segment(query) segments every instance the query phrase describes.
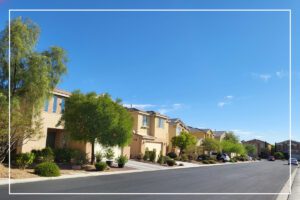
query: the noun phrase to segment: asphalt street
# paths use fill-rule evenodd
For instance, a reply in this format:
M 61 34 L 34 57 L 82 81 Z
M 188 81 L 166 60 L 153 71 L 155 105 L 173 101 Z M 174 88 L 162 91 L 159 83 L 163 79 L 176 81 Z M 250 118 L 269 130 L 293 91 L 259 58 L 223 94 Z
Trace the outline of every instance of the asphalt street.
M 206 167 L 167 170 L 147 172 L 141 172 L 129 174 L 123 174 L 70 179 L 45 181 L 19 184 L 11 184 L 11 193 L 279 193 L 289 176 L 289 167 L 286 161 L 274 161 L 276 162 L 263 161 L 254 163 Z M 106 199 L 110 200 L 123 199 L 156 199 L 169 200 L 183 199 L 187 200 L 192 199 L 233 200 L 237 199 L 246 200 L 269 200 L 276 199 L 276 195 L 157 195 L 115 195 L 111 196 L 105 195 L 71 195 L 14 195 L 8 196 L 7 186 L 0 186 L 0 195 L 1 199 L 42 199 L 46 200 L 69 199 L 75 200 L 80 199 Z

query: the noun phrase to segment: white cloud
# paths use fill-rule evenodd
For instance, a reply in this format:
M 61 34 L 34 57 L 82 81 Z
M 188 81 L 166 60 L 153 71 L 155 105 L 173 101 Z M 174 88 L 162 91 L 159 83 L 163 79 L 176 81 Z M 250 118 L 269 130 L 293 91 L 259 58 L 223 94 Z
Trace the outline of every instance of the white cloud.
M 282 71 L 276 71 L 275 73 L 278 78 L 281 79 L 288 75 L 289 74 L 285 71 L 281 70 Z
M 252 75 L 255 79 L 256 78 L 263 80 L 265 82 L 267 82 L 273 77 L 269 74 L 262 74 L 252 73 Z
M 222 107 L 220 108 L 225 107 L 223 106 L 227 103 L 223 102 L 219 102 L 218 105 L 218 107 Z
M 235 97 L 231 95 L 228 95 L 224 97 L 222 101 L 218 102 L 217 106 L 221 108 L 225 107 L 224 106 L 232 103 L 232 99 Z

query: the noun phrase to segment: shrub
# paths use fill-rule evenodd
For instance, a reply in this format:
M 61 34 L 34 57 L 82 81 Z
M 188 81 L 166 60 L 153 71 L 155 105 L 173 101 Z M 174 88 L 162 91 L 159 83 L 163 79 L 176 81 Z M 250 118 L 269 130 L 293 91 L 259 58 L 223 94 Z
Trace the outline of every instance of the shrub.
M 180 159 L 181 161 L 185 161 L 185 162 L 189 160 L 187 155 L 186 154 L 182 154 Z
M 16 164 L 19 168 L 24 169 L 33 163 L 35 156 L 35 154 L 31 153 L 20 153 L 22 154 L 18 154 L 16 157 Z
M 209 160 L 210 158 L 210 156 L 208 155 L 203 154 L 199 156 L 198 155 L 198 160 Z
M 156 149 L 154 149 L 154 150 L 150 152 L 149 159 L 151 162 L 155 162 L 156 156 Z
M 95 165 L 96 171 L 103 171 L 107 168 L 107 164 L 104 162 L 97 162 Z
M 101 152 L 97 152 L 95 156 L 96 158 L 96 163 L 101 162 L 103 158 L 103 154 Z
M 246 155 L 239 155 L 241 156 L 237 156 L 236 159 L 239 161 L 248 161 L 248 159 Z
M 173 159 L 177 158 L 177 154 L 174 152 L 170 152 L 166 155 Z
M 128 161 L 128 160 L 127 156 L 124 156 L 123 155 L 119 156 L 116 160 L 117 164 L 118 162 L 118 167 L 123 168 L 124 166 Z
M 59 176 L 60 174 L 60 170 L 58 166 L 54 163 L 50 162 L 44 162 L 39 164 L 35 167 L 34 172 L 34 173 L 40 176 L 51 177 Z
M 203 160 L 202 163 L 205 164 L 209 164 L 209 160 Z
M 105 156 L 107 160 L 113 160 L 113 159 L 115 155 L 114 154 L 114 150 L 113 152 L 112 148 L 108 148 L 106 151 Z
M 174 166 L 176 164 L 175 160 L 171 159 L 170 159 L 166 161 L 167 165 L 170 166 Z
M 47 147 L 41 150 L 32 150 L 31 153 L 33 153 L 35 156 L 34 162 L 36 163 L 47 162 L 53 162 L 54 160 L 54 154 L 53 150 L 49 147 Z
M 164 159 L 165 157 L 161 155 L 159 155 L 159 159 L 158 157 L 157 163 L 162 164 L 160 165 L 164 164 Z
M 182 163 L 180 163 L 179 166 L 184 166 L 184 164 Z
M 143 154 L 141 153 L 140 152 L 136 158 L 138 160 L 142 160 L 143 158 Z
M 281 152 L 275 152 L 274 155 L 275 158 L 278 159 L 284 159 L 285 157 L 283 153 Z
M 82 165 L 87 163 L 87 161 L 86 154 L 83 152 L 79 150 L 73 150 L 72 153 L 72 164 L 78 165 Z
M 72 155 L 75 150 L 70 149 L 66 148 L 60 148 L 58 149 L 54 149 L 54 158 L 55 162 L 60 163 L 70 163 L 71 161 Z
M 149 160 L 150 156 L 150 153 L 148 149 L 147 150 L 146 148 L 145 153 L 143 157 L 144 162 L 145 161 Z
M 216 164 L 216 161 L 214 160 L 208 160 L 209 164 Z
M 163 156 L 163 163 L 166 164 L 167 162 L 167 160 L 171 160 L 172 159 L 168 156 Z
M 230 162 L 237 162 L 237 159 L 236 158 L 232 158 L 231 157 Z

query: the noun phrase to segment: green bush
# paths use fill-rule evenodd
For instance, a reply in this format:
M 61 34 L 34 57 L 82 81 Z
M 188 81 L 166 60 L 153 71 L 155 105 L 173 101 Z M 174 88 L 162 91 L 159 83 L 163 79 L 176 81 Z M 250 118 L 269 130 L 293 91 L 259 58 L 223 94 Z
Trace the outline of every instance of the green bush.
M 101 162 L 103 158 L 103 154 L 101 152 L 97 152 L 95 156 L 96 158 L 96 163 Z
M 203 160 L 202 163 L 205 164 L 209 164 L 209 160 Z
M 160 165 L 164 164 L 164 156 L 160 155 L 159 156 L 159 157 L 157 161 L 157 163 L 162 164 Z
M 111 149 L 113 148 L 108 148 L 106 151 L 105 156 L 107 160 L 113 160 L 113 159 L 115 155 L 113 150 Z
M 103 171 L 107 168 L 107 164 L 104 162 L 97 162 L 95 165 L 96 171 Z
M 123 155 L 119 156 L 116 160 L 116 162 L 117 162 L 119 167 L 122 168 L 123 168 L 128 161 L 128 160 L 127 156 L 124 156 Z
M 55 162 L 60 163 L 70 163 L 71 161 L 72 155 L 75 150 L 70 149 L 66 148 L 60 148 L 58 149 L 54 149 L 54 158 Z
M 50 162 L 44 162 L 39 164 L 35 167 L 34 172 L 34 173 L 40 176 L 48 177 L 52 177 L 59 176 L 60 174 L 60 170 L 58 166 L 54 163 Z
M 33 153 L 35 156 L 34 162 L 36 163 L 47 162 L 53 162 L 54 160 L 54 154 L 53 150 L 49 147 L 47 147 L 41 150 L 32 150 L 31 153 Z
M 33 153 L 23 153 L 16 155 L 16 164 L 19 168 L 24 169 L 33 163 L 33 162 L 35 158 L 35 154 Z
M 156 156 L 156 149 L 154 149 L 154 150 L 150 152 L 149 159 L 151 162 L 155 162 Z
M 167 162 L 167 160 L 171 160 L 172 159 L 168 156 L 163 156 L 163 163 L 166 164 Z
M 231 157 L 230 162 L 234 162 L 232 163 L 237 162 L 237 159 L 236 158 L 232 158 Z
M 216 164 L 216 161 L 214 160 L 208 160 L 209 164 Z
M 242 155 L 235 157 L 238 161 L 248 161 L 248 159 L 246 155 Z
M 199 156 L 202 160 L 209 160 L 210 158 L 210 156 L 208 155 L 203 154 Z
M 177 154 L 174 152 L 170 152 L 166 155 L 173 159 L 177 158 Z
M 71 161 L 72 159 L 71 163 L 77 165 L 82 165 L 87 163 L 87 161 L 86 154 L 83 152 L 79 150 L 73 150 L 72 153 L 71 157 L 72 157 Z
M 185 162 L 189 160 L 187 155 L 186 154 L 182 154 L 180 160 Z
M 283 153 L 281 152 L 275 152 L 274 155 L 275 158 L 278 159 L 285 159 L 285 157 Z
M 168 166 L 174 166 L 176 164 L 175 160 L 171 159 L 168 159 L 166 162 Z
M 145 161 L 149 160 L 150 156 L 150 152 L 147 148 L 145 151 L 145 153 L 143 157 L 144 162 Z

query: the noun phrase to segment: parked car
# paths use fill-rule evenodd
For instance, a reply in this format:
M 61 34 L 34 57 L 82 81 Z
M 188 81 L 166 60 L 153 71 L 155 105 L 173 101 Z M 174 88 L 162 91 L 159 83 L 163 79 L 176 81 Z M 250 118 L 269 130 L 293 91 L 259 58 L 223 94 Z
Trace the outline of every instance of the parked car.
M 217 160 L 225 162 L 229 162 L 230 161 L 230 157 L 225 153 L 220 153 L 222 154 L 218 154 L 216 158 Z
M 275 157 L 273 156 L 269 156 L 268 159 L 268 161 L 275 161 Z
M 299 164 L 297 159 L 296 158 L 292 158 L 290 159 L 289 160 L 288 165 L 291 165 L 289 164 L 293 165 L 297 165 L 298 167 Z

